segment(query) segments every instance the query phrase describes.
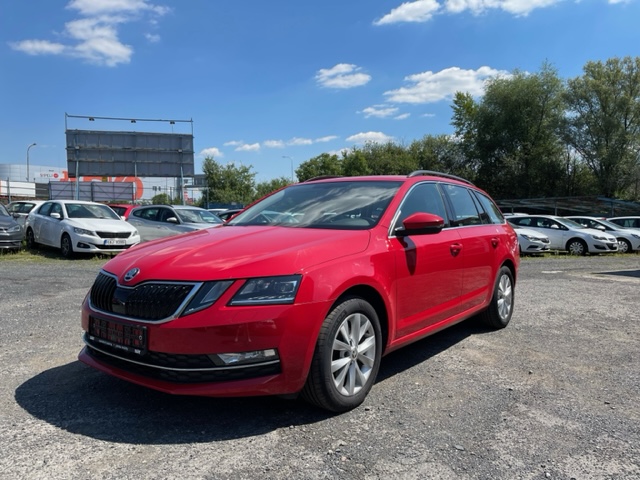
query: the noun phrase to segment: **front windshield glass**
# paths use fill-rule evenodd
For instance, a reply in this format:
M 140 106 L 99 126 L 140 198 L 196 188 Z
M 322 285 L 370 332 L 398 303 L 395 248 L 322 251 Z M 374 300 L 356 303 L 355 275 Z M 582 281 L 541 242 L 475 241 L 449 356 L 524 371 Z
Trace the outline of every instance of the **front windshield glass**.
M 219 224 L 223 221 L 213 213 L 203 209 L 176 209 L 176 213 L 180 218 L 183 223 L 196 223 Z
M 559 222 L 560 223 L 568 227 L 577 229 L 581 229 L 588 228 L 573 220 L 565 218 L 560 219 L 562 220 L 558 220 Z
M 121 220 L 121 218 L 108 206 L 100 204 L 83 204 L 68 203 L 65 206 L 69 218 L 86 218 L 91 219 L 95 218 L 102 219 L 110 219 Z
M 286 188 L 266 198 L 247 209 L 225 224 L 230 226 L 271 225 L 294 227 L 338 229 L 367 229 L 376 225 L 402 182 L 390 181 L 341 181 L 339 182 L 313 182 L 294 185 Z

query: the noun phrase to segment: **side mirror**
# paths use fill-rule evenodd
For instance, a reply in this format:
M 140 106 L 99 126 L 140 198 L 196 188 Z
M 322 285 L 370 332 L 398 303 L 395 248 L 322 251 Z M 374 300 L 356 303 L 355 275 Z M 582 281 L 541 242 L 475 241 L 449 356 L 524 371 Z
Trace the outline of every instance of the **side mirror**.
M 170 217 L 166 219 L 166 222 L 170 223 L 177 224 L 179 223 L 177 218 L 175 217 Z
M 438 215 L 422 212 L 418 212 L 410 215 L 402 222 L 403 226 L 395 230 L 395 234 L 400 237 L 412 235 L 433 234 L 439 233 L 444 227 L 444 219 Z
M 61 215 L 58 213 L 52 213 L 51 212 L 50 217 L 60 220 L 61 219 Z

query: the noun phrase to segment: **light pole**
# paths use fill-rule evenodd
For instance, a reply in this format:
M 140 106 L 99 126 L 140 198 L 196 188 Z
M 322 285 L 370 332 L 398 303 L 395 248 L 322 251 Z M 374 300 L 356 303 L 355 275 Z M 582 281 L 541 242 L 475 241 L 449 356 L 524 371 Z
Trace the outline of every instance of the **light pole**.
M 294 181 L 293 164 L 293 158 L 290 156 L 282 156 L 282 158 L 286 158 L 290 159 L 291 163 L 291 178 L 292 184 Z
M 29 151 L 31 147 L 36 146 L 36 142 L 35 142 L 28 146 L 26 156 L 26 165 L 27 169 L 26 173 L 26 177 L 27 183 L 29 180 Z

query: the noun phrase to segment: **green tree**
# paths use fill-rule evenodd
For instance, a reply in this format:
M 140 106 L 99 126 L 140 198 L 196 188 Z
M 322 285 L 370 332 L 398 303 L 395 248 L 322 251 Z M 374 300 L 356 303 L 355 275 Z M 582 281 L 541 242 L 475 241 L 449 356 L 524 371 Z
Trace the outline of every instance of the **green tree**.
M 588 62 L 583 69 L 583 75 L 569 80 L 566 95 L 569 111 L 566 126 L 566 140 L 583 158 L 597 179 L 600 193 L 609 197 L 624 194 L 637 180 L 640 140 L 640 57 L 611 58 L 605 62 Z
M 267 181 L 260 182 L 256 185 L 255 190 L 254 201 L 261 198 L 290 184 L 291 184 L 291 180 L 286 177 L 283 176 Z
M 254 198 L 255 186 L 254 178 L 256 174 L 252 170 L 252 166 L 236 166 L 234 162 L 223 165 L 219 164 L 212 157 L 206 157 L 203 163 L 203 170 L 206 180 L 209 202 L 226 203 L 234 203 L 247 204 Z
M 164 193 L 161 193 L 154 196 L 153 196 L 151 200 L 152 204 L 160 205 L 160 204 L 164 205 L 168 205 L 172 204 L 172 203 L 171 199 L 168 194 Z
M 496 77 L 488 81 L 483 98 L 476 103 L 468 94 L 457 94 L 454 100 L 453 124 L 456 129 L 456 135 L 462 142 L 461 148 L 472 160 L 472 166 L 477 172 L 475 181 L 497 198 L 542 196 L 555 194 L 562 184 L 562 146 L 560 131 L 565 111 L 563 84 L 554 69 L 545 63 L 539 73 L 531 74 L 515 71 L 510 77 Z
M 338 176 L 343 175 L 342 164 L 337 155 L 333 154 L 324 153 L 300 164 L 295 173 L 300 182 L 303 182 L 312 178 L 323 176 Z

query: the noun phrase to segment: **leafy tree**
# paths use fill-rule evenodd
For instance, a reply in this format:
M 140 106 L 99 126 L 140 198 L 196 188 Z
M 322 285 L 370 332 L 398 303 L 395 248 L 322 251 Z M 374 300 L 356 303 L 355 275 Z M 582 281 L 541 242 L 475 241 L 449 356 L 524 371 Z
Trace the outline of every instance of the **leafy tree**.
M 208 197 L 210 202 L 247 204 L 254 198 L 255 184 L 254 179 L 256 174 L 252 171 L 252 166 L 247 166 L 241 165 L 238 167 L 233 163 L 222 165 L 218 163 L 211 157 L 206 157 L 203 163 L 203 171 L 206 179 L 206 183 L 209 190 Z
M 339 176 L 343 174 L 342 169 L 342 163 L 335 154 L 324 153 L 300 164 L 295 173 L 300 182 L 303 182 L 312 178 L 321 176 L 330 175 L 330 176 L 337 175 Z
M 583 69 L 583 75 L 568 81 L 566 97 L 570 112 L 566 124 L 566 140 L 584 159 L 598 181 L 600 193 L 611 198 L 622 193 L 637 181 L 640 145 L 640 57 L 611 58 L 605 62 L 588 62 Z
M 168 205 L 172 204 L 171 198 L 170 198 L 168 194 L 164 193 L 161 193 L 154 196 L 153 196 L 151 200 L 152 204 L 161 205 Z
M 268 181 L 260 182 L 256 185 L 254 199 L 255 200 L 259 199 L 292 183 L 289 178 L 282 176 L 281 177 Z
M 343 157 L 342 161 L 343 173 L 346 176 L 357 176 L 370 175 L 372 172 L 367 160 L 365 153 L 357 148 L 353 148 L 351 152 L 343 152 Z
M 546 63 L 538 74 L 530 74 L 516 71 L 509 77 L 495 77 L 487 82 L 485 96 L 477 103 L 467 94 L 457 94 L 454 100 L 453 124 L 456 129 L 456 136 L 461 139 L 463 151 L 477 163 L 471 167 L 477 171 L 476 182 L 496 197 L 511 198 L 552 195 L 557 191 L 562 179 L 562 145 L 559 134 L 564 114 L 563 85 L 556 72 Z

